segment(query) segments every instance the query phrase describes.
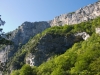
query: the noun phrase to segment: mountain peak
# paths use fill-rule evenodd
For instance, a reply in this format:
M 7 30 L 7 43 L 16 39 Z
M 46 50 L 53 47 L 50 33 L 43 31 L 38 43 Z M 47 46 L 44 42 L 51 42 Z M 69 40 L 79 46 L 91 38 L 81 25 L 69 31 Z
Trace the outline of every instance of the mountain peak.
M 50 25 L 53 26 L 62 26 L 66 24 L 68 25 L 75 24 L 87 21 L 95 18 L 99 16 L 100 16 L 100 1 L 97 2 L 93 4 L 90 4 L 82 8 L 79 8 L 81 9 L 74 11 L 76 12 L 71 12 L 66 14 L 62 14 L 62 15 L 56 17 L 52 20 Z

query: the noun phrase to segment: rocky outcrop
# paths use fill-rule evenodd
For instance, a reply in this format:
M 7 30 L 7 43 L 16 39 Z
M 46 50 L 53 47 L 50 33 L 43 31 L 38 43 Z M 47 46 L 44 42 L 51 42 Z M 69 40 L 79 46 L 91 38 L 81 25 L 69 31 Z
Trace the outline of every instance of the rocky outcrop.
M 100 28 L 97 28 L 95 29 L 97 34 L 100 34 Z
M 34 49 L 33 47 L 34 53 L 29 53 L 26 58 L 26 64 L 30 64 L 30 66 L 38 66 L 49 59 L 51 59 L 49 58 L 55 55 L 62 54 L 63 53 L 69 48 L 76 42 L 83 40 L 81 37 L 77 39 L 77 36 L 75 36 L 71 34 L 67 36 L 55 35 L 46 34 L 45 36 L 40 39 L 37 46 L 36 45 Z
M 34 23 L 28 22 L 24 22 L 22 25 L 18 27 L 19 28 L 11 32 L 11 35 L 9 39 L 13 41 L 14 43 L 14 44 L 18 45 L 21 44 L 25 44 L 30 38 L 39 33 L 46 29 L 46 28 L 50 27 L 49 23 L 45 21 L 41 22 L 43 21 L 39 22 L 32 22 Z
M 44 37 L 43 36 L 39 42 L 39 44 L 33 49 L 37 51 L 35 53 L 31 53 L 27 55 L 26 60 L 26 64 L 30 64 L 30 66 L 38 66 L 42 63 L 46 61 L 52 57 L 53 55 L 60 54 L 64 53 L 67 49 L 71 47 L 75 42 L 78 42 L 84 40 L 86 40 L 91 36 L 85 32 L 81 32 L 79 33 L 72 34 L 65 36 L 60 36 L 52 35 L 48 34 L 50 35 L 46 34 Z
M 7 46 L 0 51 L 0 54 L 2 54 L 0 58 L 3 58 L 1 59 L 0 60 L 1 61 L 6 58 L 3 57 L 5 56 L 4 53 L 5 55 L 7 50 L 9 53 L 8 52 L 8 57 L 14 56 L 13 55 L 18 49 L 19 48 L 23 45 L 27 43 L 30 38 L 41 32 L 47 28 L 50 27 L 49 23 L 45 21 L 40 21 L 42 22 L 32 22 L 34 23 L 29 22 L 25 22 L 15 30 L 11 32 L 10 32 L 6 34 L 10 34 L 11 35 L 7 38 L 15 43 L 14 44 L 13 46 L 11 45 L 9 49 L 8 46 Z
M 81 8 L 78 10 L 77 11 L 66 14 L 63 14 L 54 18 L 54 19 L 50 21 L 50 25 L 53 26 L 62 26 L 66 24 L 68 25 L 80 23 L 86 21 L 96 18 L 98 16 L 100 16 L 100 1 L 97 2 L 93 4 L 90 4 L 82 8 Z
M 42 64 L 43 62 L 47 61 L 53 56 L 58 55 L 63 53 L 75 43 L 83 40 L 86 40 L 91 36 L 85 32 L 80 32 L 82 33 L 70 34 L 66 36 L 62 35 L 64 36 L 59 35 L 55 35 L 47 34 L 41 38 L 38 42 L 38 44 L 34 47 L 36 48 L 32 48 L 34 51 L 34 53 L 30 53 L 26 56 L 25 61 L 26 59 L 26 64 L 30 64 L 30 66 L 38 66 Z M 33 43 L 35 42 L 34 40 Z
M 91 36 L 85 32 L 79 32 L 81 33 L 76 33 L 75 36 L 79 36 L 83 38 L 83 40 L 86 40 Z
M 8 57 L 8 50 L 10 49 L 10 45 L 6 46 L 4 44 L 0 50 L 0 62 L 2 62 L 2 63 L 7 61 Z
M 35 56 L 30 53 L 31 54 L 28 54 L 25 60 L 26 60 L 26 64 L 30 64 L 28 65 L 32 66 L 37 62 L 34 62 Z

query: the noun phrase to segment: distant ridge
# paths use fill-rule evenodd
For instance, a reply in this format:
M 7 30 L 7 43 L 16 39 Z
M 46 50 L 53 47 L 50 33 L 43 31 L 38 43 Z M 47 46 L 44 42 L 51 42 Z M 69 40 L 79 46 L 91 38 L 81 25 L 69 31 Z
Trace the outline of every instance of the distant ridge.
M 50 25 L 53 26 L 61 26 L 65 24 L 69 25 L 74 24 L 80 23 L 86 21 L 93 19 L 99 16 L 100 16 L 100 1 L 97 2 L 93 4 L 90 4 L 82 8 L 81 8 L 78 10 L 77 11 L 64 14 L 61 15 L 56 17 L 52 20 L 50 21 Z

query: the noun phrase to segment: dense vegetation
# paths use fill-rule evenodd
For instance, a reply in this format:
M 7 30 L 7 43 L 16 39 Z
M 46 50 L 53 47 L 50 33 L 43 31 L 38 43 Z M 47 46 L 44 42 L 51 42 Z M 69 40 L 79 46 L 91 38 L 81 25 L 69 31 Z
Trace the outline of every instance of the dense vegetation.
M 83 75 L 92 75 L 99 74 L 100 72 L 100 65 L 99 67 L 100 61 L 100 44 L 99 46 L 100 42 L 99 43 L 100 39 L 100 36 L 96 34 L 94 34 L 91 36 L 92 37 L 88 39 L 88 41 L 81 42 L 79 43 L 75 43 L 73 47 L 68 50 L 63 54 L 59 56 L 55 57 L 51 60 L 47 62 L 42 64 L 42 65 L 37 68 L 37 75 L 80 75 L 78 74 Z
M 63 54 L 59 56 L 56 56 L 52 59 L 44 63 L 38 67 L 30 67 L 29 65 L 25 65 L 20 69 L 22 70 L 17 70 L 13 71 L 11 75 L 28 75 L 26 74 L 31 75 L 80 75 L 78 74 L 83 75 L 95 75 L 95 74 L 99 75 L 100 73 L 100 65 L 99 67 L 100 61 L 100 36 L 97 34 L 93 34 L 88 40 L 83 42 L 75 43 L 73 47 L 68 50 Z
M 73 25 L 57 26 L 50 28 L 47 29 L 41 33 L 36 35 L 36 36 L 29 40 L 29 42 L 20 49 L 19 50 L 15 55 L 13 61 L 12 59 L 12 64 L 18 65 L 19 64 L 20 68 L 22 65 L 22 68 L 18 70 L 13 71 L 11 74 L 12 75 L 99 75 L 100 73 L 100 65 L 99 67 L 100 61 L 100 43 L 100 37 L 99 35 L 95 33 L 95 28 L 100 26 L 100 17 L 99 17 L 95 19 L 87 22 L 81 22 L 83 23 Z M 50 60 L 44 63 L 38 67 L 31 67 L 28 65 L 23 65 L 24 63 L 24 59 L 25 55 L 31 52 L 35 52 L 34 48 L 39 42 L 40 38 L 41 38 L 46 35 L 49 34 L 53 35 L 54 37 L 59 35 L 60 36 L 69 36 L 71 34 L 77 33 L 80 32 L 86 32 L 92 36 L 86 41 L 81 41 L 77 43 L 76 43 L 69 49 L 63 54 L 58 56 L 56 56 Z

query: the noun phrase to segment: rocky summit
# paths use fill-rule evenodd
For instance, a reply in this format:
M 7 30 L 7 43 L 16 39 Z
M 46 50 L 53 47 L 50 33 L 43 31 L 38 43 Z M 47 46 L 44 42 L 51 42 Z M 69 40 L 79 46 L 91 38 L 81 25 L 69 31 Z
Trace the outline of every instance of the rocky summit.
M 40 21 L 42 22 L 32 22 L 34 23 L 28 22 L 24 22 L 21 26 L 17 27 L 19 28 L 11 32 L 11 36 L 8 38 L 14 42 L 14 44 L 19 45 L 21 42 L 21 44 L 25 44 L 30 38 L 41 32 L 47 28 L 51 26 L 50 25 L 49 23 L 45 21 Z
M 81 8 L 78 10 L 77 11 L 65 14 L 63 14 L 54 18 L 54 19 L 50 21 L 50 25 L 53 26 L 62 26 L 66 24 L 68 25 L 80 23 L 86 21 L 96 18 L 98 16 L 100 16 L 100 2 L 97 2 L 93 4 L 90 4 L 82 8 Z

